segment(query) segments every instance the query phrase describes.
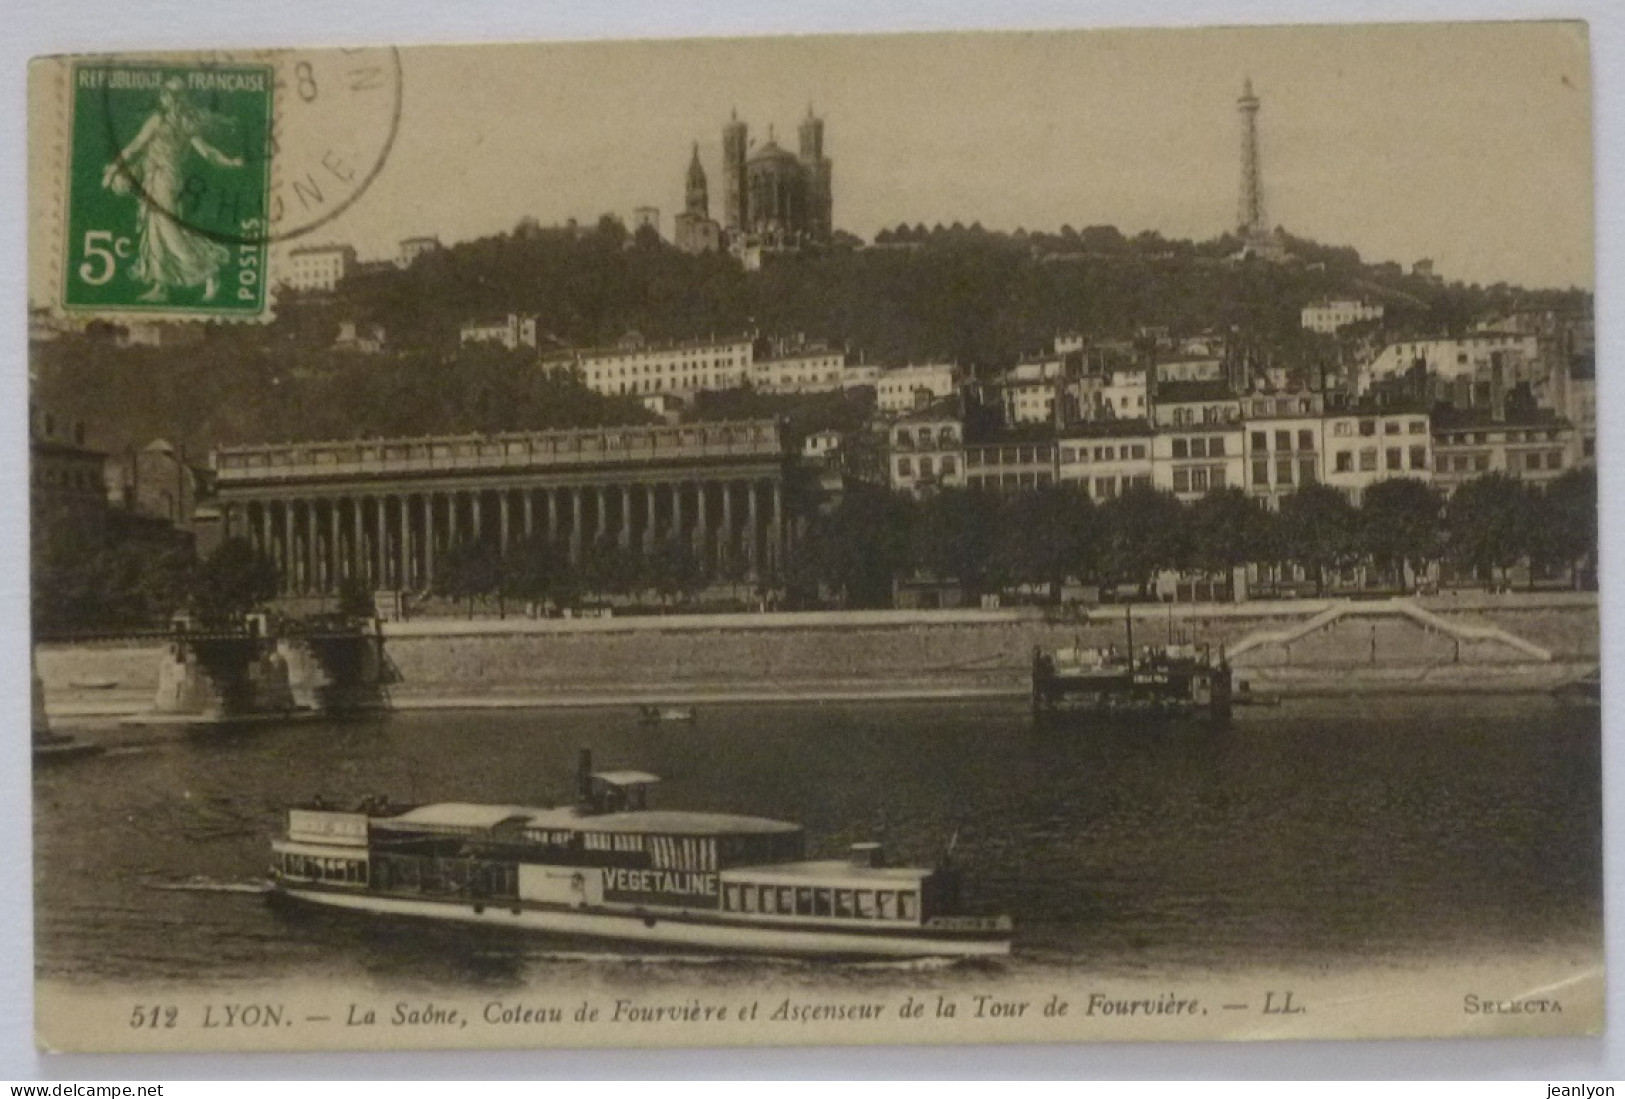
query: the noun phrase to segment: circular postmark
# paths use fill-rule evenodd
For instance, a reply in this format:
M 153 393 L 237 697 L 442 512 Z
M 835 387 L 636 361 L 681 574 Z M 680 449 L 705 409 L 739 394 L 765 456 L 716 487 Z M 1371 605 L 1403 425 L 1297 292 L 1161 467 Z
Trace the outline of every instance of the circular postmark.
M 101 61 L 100 101 L 107 157 L 100 184 L 111 192 L 131 195 L 148 213 L 184 232 L 227 247 L 258 248 L 303 237 L 333 222 L 362 197 L 386 165 L 399 128 L 402 104 L 400 55 L 394 47 L 224 52 Z M 153 252 L 163 261 L 163 230 L 155 229 Z

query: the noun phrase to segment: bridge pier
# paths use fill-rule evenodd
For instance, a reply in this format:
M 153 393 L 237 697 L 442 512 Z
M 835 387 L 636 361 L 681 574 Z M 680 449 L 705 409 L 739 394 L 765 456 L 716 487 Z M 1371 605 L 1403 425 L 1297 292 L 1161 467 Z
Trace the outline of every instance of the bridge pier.
M 247 636 L 190 640 L 180 639 L 171 643 L 161 658 L 154 711 L 161 714 L 219 719 L 258 714 L 288 713 L 296 709 L 290 684 L 287 662 L 266 639 Z
M 381 637 L 376 628 L 278 637 L 263 636 L 254 632 L 178 635 L 170 641 L 160 659 L 154 713 L 216 720 L 311 711 L 329 713 L 376 709 L 388 703 L 384 692 L 389 676 Z

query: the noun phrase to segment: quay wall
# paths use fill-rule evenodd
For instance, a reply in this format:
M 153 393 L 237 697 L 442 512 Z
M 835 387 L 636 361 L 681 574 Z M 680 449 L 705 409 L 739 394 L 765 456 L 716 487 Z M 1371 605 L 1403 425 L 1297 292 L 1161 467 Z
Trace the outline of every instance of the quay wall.
M 384 624 L 389 697 L 397 705 L 528 705 L 566 698 L 571 701 L 697 697 L 841 697 L 1023 693 L 1034 646 L 1125 644 L 1123 609 L 1099 608 L 1084 616 L 1047 615 L 1035 609 L 784 613 L 570 620 L 496 619 L 410 621 Z M 1258 689 L 1286 693 L 1468 689 L 1535 690 L 1569 679 L 1600 658 L 1596 597 L 1559 594 L 1417 601 L 1449 625 L 1497 628 L 1551 652 L 1547 662 L 1495 641 L 1460 644 L 1400 617 L 1349 616 L 1286 647 L 1266 644 L 1236 658 L 1237 674 Z M 149 708 L 158 687 L 161 645 L 105 643 L 39 646 L 37 657 L 49 709 L 115 713 Z M 1135 608 L 1135 645 L 1161 644 L 1170 638 L 1230 647 L 1261 631 L 1292 631 L 1335 603 L 1295 600 L 1241 604 Z

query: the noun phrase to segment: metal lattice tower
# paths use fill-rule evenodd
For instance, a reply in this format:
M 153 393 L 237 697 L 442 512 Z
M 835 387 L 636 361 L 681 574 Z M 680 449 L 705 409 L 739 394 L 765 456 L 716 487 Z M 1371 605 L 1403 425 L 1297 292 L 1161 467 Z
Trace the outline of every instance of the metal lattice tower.
M 1249 77 L 1245 81 L 1242 93 L 1237 102 L 1237 109 L 1241 116 L 1241 172 L 1238 223 L 1238 230 L 1243 237 L 1259 237 L 1268 233 L 1261 180 L 1257 131 L 1257 116 L 1260 106 Z

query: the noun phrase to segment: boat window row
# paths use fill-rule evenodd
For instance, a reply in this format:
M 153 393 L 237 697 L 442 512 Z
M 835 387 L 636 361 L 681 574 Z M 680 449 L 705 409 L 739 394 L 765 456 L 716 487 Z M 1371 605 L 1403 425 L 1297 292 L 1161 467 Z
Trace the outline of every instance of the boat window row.
M 544 846 L 559 847 L 570 847 L 573 843 L 577 833 L 569 829 L 524 828 L 521 833 L 523 838 L 526 842 Z
M 379 855 L 373 859 L 373 886 L 379 890 L 444 895 L 514 898 L 518 896 L 518 869 L 516 864 L 503 862 L 486 862 L 471 859 L 400 855 Z
M 760 885 L 730 882 L 724 884 L 723 907 L 725 911 L 774 915 L 819 916 L 874 920 L 897 920 L 915 922 L 919 919 L 919 894 L 913 890 L 879 890 L 800 886 Z
M 698 872 L 711 872 L 733 866 L 765 864 L 796 861 L 804 856 L 804 839 L 799 831 L 711 836 L 685 836 L 628 832 L 577 831 L 563 828 L 525 827 L 505 833 L 508 841 L 552 849 L 554 857 L 572 851 L 645 856 L 653 869 Z M 418 829 L 425 834 L 479 836 L 482 830 L 452 826 L 435 826 Z M 490 830 L 499 839 L 505 838 L 503 827 Z
M 717 845 L 715 839 L 708 837 L 696 838 L 690 837 L 648 836 L 647 847 L 651 860 L 651 864 L 655 869 L 704 872 L 715 871 L 717 867 Z
M 805 856 L 804 834 L 799 830 L 775 832 L 728 834 L 718 837 L 719 864 L 724 867 L 798 861 Z
M 600 851 L 641 853 L 644 848 L 644 838 L 641 834 L 625 833 L 610 833 L 584 832 L 583 837 L 583 845 L 587 851 Z
M 366 884 L 368 878 L 366 860 L 337 857 L 321 857 L 290 853 L 283 853 L 280 857 L 280 872 L 285 877 L 313 881 L 333 882 L 351 884 Z

